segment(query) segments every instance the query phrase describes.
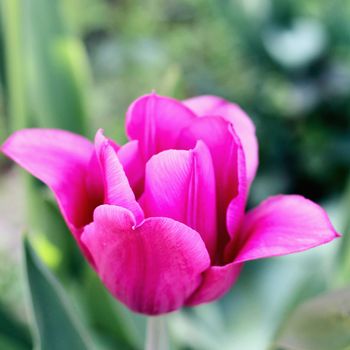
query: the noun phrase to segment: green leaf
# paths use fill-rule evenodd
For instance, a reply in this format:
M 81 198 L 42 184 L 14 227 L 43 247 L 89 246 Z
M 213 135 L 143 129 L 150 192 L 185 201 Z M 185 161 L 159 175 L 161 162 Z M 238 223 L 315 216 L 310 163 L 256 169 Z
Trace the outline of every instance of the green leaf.
M 76 290 L 76 296 L 83 304 L 86 311 L 86 316 L 89 320 L 89 324 L 93 325 L 93 328 L 99 331 L 100 335 L 110 339 L 115 348 L 128 350 L 129 349 L 142 349 L 145 339 L 146 317 L 130 311 L 115 299 L 110 294 L 97 276 L 95 272 L 88 268 L 85 274 L 85 279 L 80 282 L 80 288 Z
M 301 305 L 286 323 L 272 349 L 279 350 L 345 350 L 350 349 L 350 288 L 347 288 L 329 293 L 313 299 Z
M 62 128 L 84 134 L 86 130 L 86 118 L 87 114 L 85 89 L 88 85 L 89 75 L 86 55 L 80 40 L 70 33 L 61 9 L 61 2 L 57 0 L 26 0 L 22 4 L 26 20 L 23 25 L 25 42 L 25 50 L 27 54 L 25 59 L 28 75 L 28 95 L 32 105 L 34 122 L 41 127 L 49 127 Z
M 30 347 L 23 347 L 17 343 L 15 341 L 13 338 L 7 338 L 6 336 L 4 337 L 1 333 L 0 335 L 0 349 L 11 350 L 26 350 L 33 349 Z
M 28 329 L 14 317 L 4 305 L 0 304 L 0 349 L 32 349 L 32 341 Z M 6 341 L 7 347 L 4 346 Z
M 89 84 L 90 76 L 86 53 L 81 40 L 68 30 L 66 21 L 61 8 L 61 0 L 0 0 L 0 7 L 1 22 L 4 34 L 5 64 L 4 71 L 7 84 L 5 85 L 11 128 L 15 130 L 33 126 L 57 128 L 61 128 L 84 134 L 87 128 L 87 88 Z
M 350 281 L 350 218 L 349 214 L 350 208 L 350 178 L 349 178 L 346 190 L 344 194 L 344 197 L 341 203 L 340 211 L 343 217 L 342 227 L 341 231 L 343 235 L 340 243 L 338 257 L 338 263 L 335 283 L 338 288 L 346 286 Z
M 72 349 L 76 350 L 87 349 L 91 349 L 92 347 L 87 337 L 73 312 L 74 312 L 67 299 L 62 288 L 46 267 L 41 263 L 27 238 L 24 238 L 24 252 L 25 256 L 27 280 L 31 299 L 32 309 L 36 325 L 37 347 L 43 350 L 61 350 Z
M 28 126 L 28 119 L 29 113 L 27 102 L 25 85 L 23 82 L 23 78 L 25 74 L 25 70 L 23 60 L 25 56 L 23 48 L 23 36 L 21 23 L 23 23 L 23 14 L 20 0 L 2 0 L 0 3 L 0 12 L 3 35 L 4 58 L 5 66 L 1 69 L 6 74 L 3 80 L 7 81 L 5 86 L 6 106 L 11 119 L 10 123 L 12 129 L 16 130 Z

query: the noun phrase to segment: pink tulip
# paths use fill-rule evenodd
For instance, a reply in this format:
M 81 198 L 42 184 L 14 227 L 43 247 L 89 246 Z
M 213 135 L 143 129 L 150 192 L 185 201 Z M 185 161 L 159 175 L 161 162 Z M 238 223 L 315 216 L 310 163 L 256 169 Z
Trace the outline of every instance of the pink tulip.
M 97 133 L 94 144 L 82 137 L 66 131 L 43 129 L 27 129 L 16 132 L 2 145 L 2 152 L 49 186 L 54 193 L 65 220 L 85 256 L 113 295 L 132 310 L 151 315 L 166 313 L 184 306 L 192 306 L 216 300 L 225 294 L 236 280 L 245 261 L 299 252 L 331 241 L 339 235 L 335 232 L 325 211 L 316 204 L 298 195 L 282 195 L 269 198 L 254 209 L 245 214 L 248 192 L 255 175 L 258 163 L 258 149 L 254 125 L 247 115 L 236 105 L 214 96 L 200 96 L 182 102 L 166 97 L 151 94 L 138 98 L 127 111 L 126 131 L 130 141 L 121 147 L 105 137 L 100 129 Z

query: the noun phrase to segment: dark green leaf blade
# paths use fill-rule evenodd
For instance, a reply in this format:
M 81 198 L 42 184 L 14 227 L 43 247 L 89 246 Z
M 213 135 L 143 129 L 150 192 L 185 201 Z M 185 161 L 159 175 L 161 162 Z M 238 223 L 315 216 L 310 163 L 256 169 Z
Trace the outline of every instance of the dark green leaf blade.
M 29 331 L 26 326 L 16 319 L 2 303 L 0 303 L 0 350 L 6 347 L 1 345 L 5 339 L 9 342 L 13 344 L 13 348 L 18 349 L 32 349 L 32 342 Z
M 30 294 L 33 313 L 36 325 L 38 348 L 45 350 L 64 350 L 68 349 L 81 350 L 91 349 L 92 347 L 84 332 L 82 327 L 73 313 L 74 312 L 67 299 L 62 288 L 46 267 L 41 262 L 26 237 L 24 240 L 24 249 L 28 286 Z

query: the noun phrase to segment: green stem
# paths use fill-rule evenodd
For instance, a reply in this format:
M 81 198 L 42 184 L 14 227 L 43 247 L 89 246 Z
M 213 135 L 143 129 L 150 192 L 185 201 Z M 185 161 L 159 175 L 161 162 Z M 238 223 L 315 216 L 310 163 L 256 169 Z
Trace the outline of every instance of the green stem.
M 169 350 L 169 346 L 168 335 L 165 317 L 161 316 L 155 317 L 148 317 L 146 339 L 145 350 Z
M 12 131 L 28 127 L 28 111 L 26 103 L 25 78 L 25 73 L 23 63 L 24 56 L 23 49 L 24 42 L 22 29 L 23 19 L 23 8 L 21 0 L 0 0 L 1 10 L 1 21 L 3 26 L 5 50 L 6 74 L 8 94 L 8 106 L 10 118 L 10 129 Z
M 338 258 L 338 269 L 337 267 L 338 274 L 336 282 L 337 287 L 341 287 L 348 284 L 350 280 L 350 213 L 350 177 L 348 183 L 343 202 L 343 213 L 344 219 L 343 224 L 343 228 L 341 232 L 343 235 L 340 247 Z

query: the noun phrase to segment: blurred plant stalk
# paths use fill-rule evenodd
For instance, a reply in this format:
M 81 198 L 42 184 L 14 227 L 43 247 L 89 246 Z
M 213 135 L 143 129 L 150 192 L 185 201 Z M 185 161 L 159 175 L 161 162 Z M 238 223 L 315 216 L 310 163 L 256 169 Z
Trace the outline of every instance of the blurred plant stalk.
M 11 131 L 17 130 L 28 126 L 28 110 L 24 80 L 24 66 L 23 62 L 24 54 L 24 43 L 21 23 L 23 23 L 23 15 L 21 5 L 23 1 L 17 0 L 1 0 L 1 21 L 3 28 L 5 52 L 5 58 L 6 62 L 5 66 L 5 70 L 7 85 L 6 93 L 8 102 L 7 107 L 9 118 L 9 127 Z
M 0 0 L 0 21 L 3 37 L 5 52 L 4 69 L 5 80 L 4 90 L 6 103 L 5 108 L 7 118 L 6 135 L 20 129 L 33 127 L 66 129 L 84 135 L 88 134 L 88 94 L 90 79 L 90 72 L 86 53 L 81 40 L 70 31 L 62 7 L 64 2 L 57 0 Z M 58 214 L 56 207 L 50 202 L 50 198 L 40 183 L 29 176 L 22 174 L 26 188 L 27 221 L 31 232 L 44 234 L 61 250 L 68 249 L 70 237 L 62 232 L 66 228 Z
M 1 0 L 1 22 L 3 27 L 5 51 L 5 66 L 6 84 L 5 91 L 8 103 L 6 107 L 9 118 L 9 131 L 13 131 L 27 127 L 47 127 L 67 129 L 82 134 L 87 134 L 87 89 L 89 85 L 90 74 L 85 50 L 80 40 L 69 31 L 62 14 L 60 1 L 54 0 L 48 2 L 44 0 Z
M 169 350 L 168 329 L 167 331 L 166 316 L 157 316 L 155 317 L 149 317 L 147 323 L 147 332 L 146 337 L 145 350 Z
M 344 235 L 341 238 L 342 242 L 340 246 L 339 252 L 338 263 L 338 271 L 336 281 L 336 287 L 342 287 L 350 284 L 350 279 L 350 176 L 348 182 L 345 193 L 343 203 L 343 215 L 344 217 L 342 234 Z

